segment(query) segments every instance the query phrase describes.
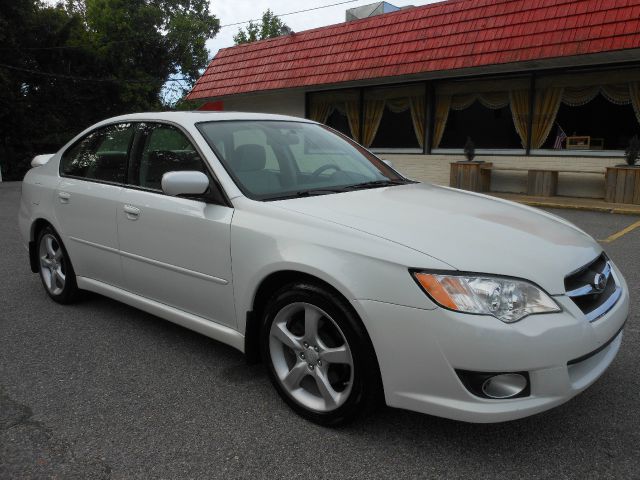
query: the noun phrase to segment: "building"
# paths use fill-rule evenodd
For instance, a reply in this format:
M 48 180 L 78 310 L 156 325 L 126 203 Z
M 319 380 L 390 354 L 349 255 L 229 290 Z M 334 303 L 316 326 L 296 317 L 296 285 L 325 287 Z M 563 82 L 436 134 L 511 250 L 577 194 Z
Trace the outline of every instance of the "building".
M 559 168 L 569 170 L 596 170 L 620 163 L 631 136 L 640 134 L 640 0 L 448 0 L 220 50 L 187 98 L 210 102 L 213 108 L 288 114 L 318 120 L 344 133 L 378 153 L 410 177 L 448 184 L 450 162 L 459 159 L 467 138 L 471 138 L 482 158 L 504 168 Z M 561 174 L 559 195 L 602 197 L 605 189 L 602 174 Z M 494 172 L 494 189 L 522 193 L 526 188 L 526 173 L 515 171 Z

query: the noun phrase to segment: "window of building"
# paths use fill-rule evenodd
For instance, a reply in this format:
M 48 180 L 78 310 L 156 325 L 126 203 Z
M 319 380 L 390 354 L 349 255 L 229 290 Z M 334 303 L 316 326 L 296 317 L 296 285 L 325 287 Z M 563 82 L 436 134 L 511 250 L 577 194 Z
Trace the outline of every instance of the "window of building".
M 334 108 L 330 115 L 329 115 L 325 124 L 330 127 L 352 138 L 352 135 L 348 119 L 345 112 Z
M 468 138 L 472 140 L 476 148 L 483 148 L 490 149 L 494 148 L 515 149 L 522 149 L 521 140 L 514 127 L 512 113 L 510 107 L 490 109 L 478 102 L 474 102 L 471 106 L 463 110 L 450 110 L 447 125 L 440 143 L 440 148 L 463 148 Z
M 407 109 L 397 112 L 392 111 L 387 105 L 385 107 L 378 130 L 370 147 L 375 149 L 386 148 L 421 148 L 420 142 L 418 141 L 413 124 L 411 112 Z
M 632 136 L 640 134 L 640 125 L 636 118 L 632 105 L 616 105 L 599 94 L 594 99 L 583 105 L 573 107 L 565 104 L 560 105 L 555 124 L 542 147 L 544 149 L 586 150 L 625 150 Z M 564 138 L 565 134 L 569 138 Z
M 360 136 L 359 126 L 360 120 L 360 95 L 359 90 L 339 90 L 335 91 L 314 93 L 310 94 L 309 103 L 309 110 L 307 114 L 310 119 L 324 124 L 333 128 L 358 141 Z
M 425 105 L 425 90 L 423 84 L 410 85 L 412 86 L 376 88 L 365 90 L 364 96 L 362 137 L 361 142 L 366 148 L 403 149 L 410 148 L 421 149 L 424 141 L 426 112 Z
M 524 77 L 519 78 L 452 82 L 437 85 L 433 131 L 433 148 L 454 149 L 463 149 L 469 137 L 476 148 L 493 149 L 523 149 L 528 139 L 522 128 L 522 123 L 529 112 L 528 104 L 529 96 L 529 80 Z
M 626 70 L 617 70 L 606 72 L 595 72 L 578 75 L 564 75 L 541 78 L 539 91 L 541 100 L 535 104 L 539 111 L 548 113 L 533 118 L 542 119 L 537 129 L 545 134 L 531 147 L 556 151 L 594 152 L 603 151 L 624 151 L 634 135 L 640 134 L 640 71 Z

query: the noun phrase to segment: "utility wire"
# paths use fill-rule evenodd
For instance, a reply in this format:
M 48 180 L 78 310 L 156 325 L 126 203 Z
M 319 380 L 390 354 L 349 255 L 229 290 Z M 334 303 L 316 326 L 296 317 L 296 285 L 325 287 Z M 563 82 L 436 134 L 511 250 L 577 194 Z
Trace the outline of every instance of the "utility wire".
M 133 84 L 138 83 L 148 83 L 153 81 L 156 79 L 144 80 L 122 79 L 106 79 L 83 77 L 47 72 L 25 68 L 18 67 L 4 64 L 0 64 L 0 68 L 28 73 L 47 77 L 58 78 L 76 81 L 104 83 L 129 83 Z M 163 83 L 188 81 L 188 77 L 174 77 L 163 81 Z
M 281 17 L 318 10 L 335 6 L 356 2 L 362 0 L 346 0 L 341 2 L 310 8 L 296 11 L 280 14 L 275 14 L 274 17 Z M 261 18 L 255 19 L 247 20 L 229 24 L 221 25 L 220 28 L 241 25 L 247 23 L 261 20 Z
M 275 14 L 274 17 L 281 17 L 318 10 L 345 4 L 354 3 L 363 0 L 346 0 L 332 4 L 324 5 L 311 8 L 289 12 L 281 14 Z M 26 50 L 59 50 L 85 48 L 90 48 L 94 45 L 64 45 L 62 46 L 32 47 L 24 47 L 19 50 Z M 100 47 L 114 44 L 136 42 L 144 41 L 144 39 L 137 38 L 139 39 L 116 40 L 97 45 Z M 228 24 L 220 25 L 220 29 L 228 27 L 242 25 L 247 23 L 260 21 L 262 18 L 257 18 Z M 0 47 L 0 49 L 13 49 L 9 47 Z

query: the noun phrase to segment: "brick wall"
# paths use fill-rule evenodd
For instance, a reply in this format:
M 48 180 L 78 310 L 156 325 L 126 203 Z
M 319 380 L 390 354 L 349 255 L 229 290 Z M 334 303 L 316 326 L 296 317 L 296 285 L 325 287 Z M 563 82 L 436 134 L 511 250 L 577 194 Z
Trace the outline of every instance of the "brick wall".
M 460 155 L 426 155 L 404 154 L 380 154 L 381 158 L 392 161 L 395 168 L 410 178 L 445 185 L 449 185 L 449 173 L 450 163 L 456 161 L 465 159 Z M 482 156 L 481 160 L 492 162 L 496 167 L 541 168 L 553 168 L 573 170 L 587 169 L 592 170 L 600 169 L 604 172 L 605 167 L 624 163 L 624 158 L 562 157 Z M 559 173 L 558 195 L 565 196 L 597 198 L 604 198 L 604 175 Z M 526 193 L 527 173 L 523 171 L 515 172 L 492 172 L 492 190 L 500 192 Z

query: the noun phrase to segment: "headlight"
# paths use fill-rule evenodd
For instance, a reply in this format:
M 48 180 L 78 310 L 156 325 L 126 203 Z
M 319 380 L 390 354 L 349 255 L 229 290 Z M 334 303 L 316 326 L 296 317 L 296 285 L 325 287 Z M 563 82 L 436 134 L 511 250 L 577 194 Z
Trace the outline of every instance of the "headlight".
M 437 273 L 413 272 L 414 277 L 418 283 L 424 290 L 436 303 L 445 308 L 465 313 L 491 315 L 506 323 L 512 323 L 532 314 L 555 312 L 561 311 L 556 302 L 548 295 L 538 287 L 526 281 L 508 278 L 476 275 L 450 275 Z

